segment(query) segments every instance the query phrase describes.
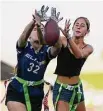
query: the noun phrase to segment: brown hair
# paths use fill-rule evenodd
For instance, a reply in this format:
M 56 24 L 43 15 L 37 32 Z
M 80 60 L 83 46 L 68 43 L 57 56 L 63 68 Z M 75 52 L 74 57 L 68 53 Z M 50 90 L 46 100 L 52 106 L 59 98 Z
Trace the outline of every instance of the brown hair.
M 78 17 L 74 22 L 73 26 L 74 26 L 78 19 L 84 19 L 86 23 L 88 32 L 90 29 L 90 24 L 89 20 L 85 17 Z

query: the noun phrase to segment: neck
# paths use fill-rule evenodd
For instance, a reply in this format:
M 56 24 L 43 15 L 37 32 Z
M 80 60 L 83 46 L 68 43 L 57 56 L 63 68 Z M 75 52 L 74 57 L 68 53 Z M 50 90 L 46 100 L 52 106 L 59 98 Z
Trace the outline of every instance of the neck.
M 40 48 L 41 50 L 42 45 L 38 46 L 40 47 L 34 47 L 34 50 L 37 52 L 39 52 Z
M 76 38 L 78 37 L 73 37 L 74 42 L 77 44 L 84 44 L 84 39 L 85 38 L 81 37 Z

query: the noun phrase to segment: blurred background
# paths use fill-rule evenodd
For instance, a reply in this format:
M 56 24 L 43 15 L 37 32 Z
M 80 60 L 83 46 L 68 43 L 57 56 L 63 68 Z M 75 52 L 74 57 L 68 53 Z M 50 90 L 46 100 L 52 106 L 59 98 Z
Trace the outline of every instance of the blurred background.
M 90 55 L 90 56 L 84 65 L 80 76 L 82 80 L 84 88 L 85 100 L 87 111 L 103 111 L 103 82 L 102 84 L 103 78 L 103 21 L 103 13 L 102 15 L 103 7 L 103 1 L 95 0 L 96 1 L 91 1 L 81 0 L 83 1 L 77 0 L 56 0 L 47 2 L 49 1 L 24 0 L 17 0 L 19 1 L 13 0 L 9 1 L 5 0 L 1 1 L 0 2 L 0 9 L 1 13 L 0 18 L 0 26 L 1 36 L 0 34 L 1 42 L 1 46 L 0 50 L 1 58 L 0 60 L 1 64 L 1 70 L 0 91 L 0 102 L 1 100 L 5 94 L 4 80 L 9 78 L 14 75 L 12 75 L 13 68 L 16 64 L 17 61 L 16 56 L 16 42 L 25 27 L 32 19 L 32 14 L 34 13 L 35 9 L 39 10 L 40 9 L 42 5 L 49 6 L 50 8 L 47 14 L 50 15 L 50 11 L 51 7 L 56 7 L 57 11 L 60 11 L 60 16 L 65 18 L 59 23 L 59 26 L 64 27 L 64 24 L 66 19 L 70 19 L 72 24 L 73 24 L 74 20 L 78 17 L 83 16 L 87 17 L 90 21 L 91 25 L 90 29 L 90 33 L 85 38 L 85 42 L 92 45 L 94 49 L 94 51 L 92 55 Z M 53 74 L 56 66 L 56 59 L 53 59 L 50 63 L 45 73 L 45 80 L 53 84 L 57 76 Z M 49 99 L 50 111 L 53 111 L 52 100 L 52 92 L 50 92 Z M 1 107 L 1 111 L 7 111 L 7 109 L 3 102 L 0 106 Z M 46 93 L 49 87 L 45 85 L 45 93 Z M 72 27 L 73 26 L 71 24 L 71 29 Z

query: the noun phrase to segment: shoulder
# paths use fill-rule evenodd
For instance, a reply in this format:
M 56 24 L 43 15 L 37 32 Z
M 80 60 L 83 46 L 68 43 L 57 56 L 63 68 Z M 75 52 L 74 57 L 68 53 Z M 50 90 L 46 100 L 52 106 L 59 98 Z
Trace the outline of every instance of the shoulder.
M 29 41 L 27 42 L 26 43 L 24 46 L 20 46 L 18 42 L 18 40 L 16 44 L 16 49 L 22 51 L 20 50 L 24 50 L 28 48 L 29 46 L 30 48 L 30 44 Z
M 25 49 L 29 49 L 27 48 L 31 49 L 32 47 L 31 43 L 29 42 L 31 41 L 27 41 L 25 48 Z
M 31 44 L 30 41 L 27 41 L 26 47 L 29 46 L 30 48 Z
M 49 51 L 47 50 L 50 49 L 51 46 L 47 45 L 43 45 L 42 47 L 42 51 L 45 52 Z
M 42 46 L 45 48 L 42 49 L 46 50 L 50 47 L 52 46 L 46 45 Z
M 85 48 L 88 52 L 90 55 L 92 53 L 94 49 L 93 49 L 92 45 L 88 44 L 87 43 Z

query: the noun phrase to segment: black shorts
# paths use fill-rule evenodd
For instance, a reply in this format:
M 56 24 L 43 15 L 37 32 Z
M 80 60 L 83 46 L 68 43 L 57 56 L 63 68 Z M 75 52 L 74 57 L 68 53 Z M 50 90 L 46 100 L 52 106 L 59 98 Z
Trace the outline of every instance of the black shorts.
M 26 105 L 25 100 L 24 94 L 22 93 L 17 92 L 17 90 L 13 88 L 11 84 L 10 83 L 7 89 L 7 92 L 5 104 L 7 105 L 8 100 L 9 101 L 13 101 L 20 102 Z M 42 105 L 42 103 L 43 97 L 37 96 L 30 96 L 30 99 L 32 111 L 41 111 Z

